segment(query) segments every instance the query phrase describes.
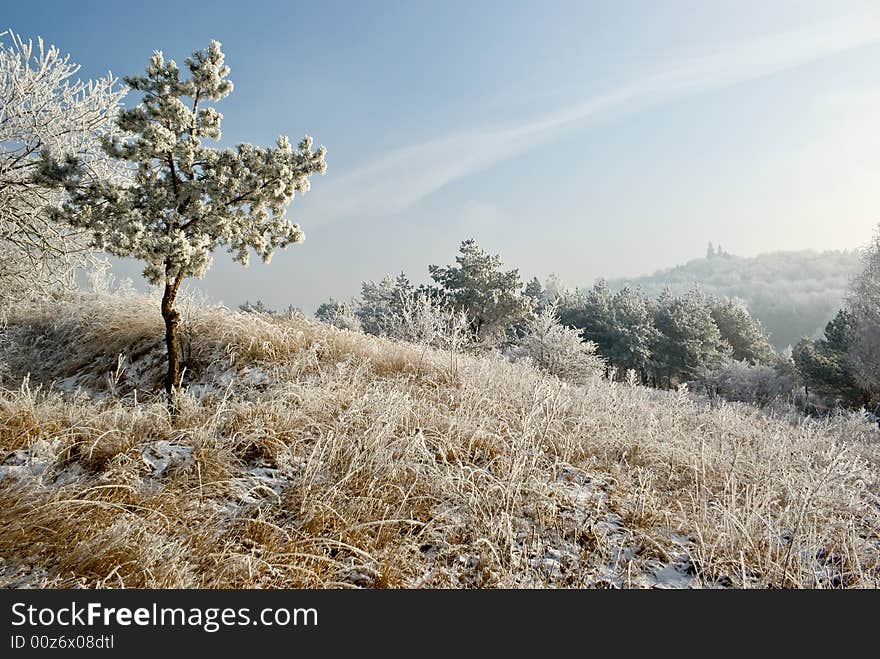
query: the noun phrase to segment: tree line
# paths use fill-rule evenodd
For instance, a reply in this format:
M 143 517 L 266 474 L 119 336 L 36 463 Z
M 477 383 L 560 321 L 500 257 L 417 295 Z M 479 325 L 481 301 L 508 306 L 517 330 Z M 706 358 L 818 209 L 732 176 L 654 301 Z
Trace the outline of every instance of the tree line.
M 537 277 L 524 284 L 517 269 L 505 269 L 501 258 L 482 249 L 473 239 L 463 241 L 454 265 L 428 267 L 431 283 L 415 286 L 404 273 L 362 283 L 360 297 L 344 302 L 329 300 L 318 307 L 316 317 L 342 328 L 400 338 L 401 319 L 415 297 L 431 302 L 436 310 L 460 313 L 465 320 L 467 346 L 473 350 L 494 349 L 508 355 L 515 355 L 539 318 L 550 319 L 560 327 L 574 333 L 601 362 L 605 376 L 660 388 L 671 388 L 687 384 L 701 388 L 707 395 L 765 406 L 779 399 L 791 399 L 807 411 L 821 413 L 837 407 L 874 409 L 878 401 L 878 369 L 876 291 L 880 245 L 877 238 L 864 253 L 861 274 L 854 280 L 847 306 L 828 324 L 821 339 L 805 338 L 783 351 L 775 350 L 764 328 L 741 299 L 707 295 L 697 287 L 683 294 L 673 294 L 668 288 L 652 299 L 637 288 L 625 287 L 614 293 L 601 278 L 589 290 L 571 290 L 552 274 L 543 284 Z
M 650 297 L 656 297 L 668 287 L 673 294 L 684 294 L 698 283 L 708 295 L 743 299 L 751 314 L 761 322 L 776 350 L 781 351 L 796 344 L 803 336 L 818 337 L 826 324 L 844 304 L 850 280 L 860 267 L 858 250 L 840 251 L 778 251 L 747 257 L 734 255 L 710 244 L 705 256 L 652 274 L 633 278 L 609 279 L 609 286 L 614 292 L 624 287 L 637 288 Z

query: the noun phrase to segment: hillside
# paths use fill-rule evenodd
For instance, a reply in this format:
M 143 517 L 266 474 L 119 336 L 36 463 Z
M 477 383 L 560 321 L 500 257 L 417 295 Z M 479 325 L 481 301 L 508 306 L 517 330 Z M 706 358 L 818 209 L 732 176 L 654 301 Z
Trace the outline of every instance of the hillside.
M 682 294 L 698 283 L 708 294 L 741 298 L 746 301 L 752 314 L 758 318 L 769 333 L 772 342 L 779 351 L 795 343 L 804 336 L 817 336 L 841 307 L 851 277 L 858 267 L 859 255 L 857 251 L 808 251 L 771 252 L 753 257 L 740 257 L 724 253 L 689 261 L 685 264 L 637 278 L 611 280 L 608 285 L 615 291 L 625 286 L 638 287 L 649 296 L 656 297 L 667 285 L 675 294 Z
M 154 298 L 84 295 L 12 310 L 0 357 L 6 363 L 0 405 L 0 587 L 837 587 L 880 586 L 880 434 L 857 415 L 822 420 L 774 418 L 747 406 L 722 404 L 711 408 L 680 392 L 664 392 L 598 379 L 577 387 L 496 357 L 462 355 L 367 336 L 300 318 L 284 319 L 187 304 L 183 310 L 187 392 L 175 419 L 153 394 L 162 373 L 162 324 Z

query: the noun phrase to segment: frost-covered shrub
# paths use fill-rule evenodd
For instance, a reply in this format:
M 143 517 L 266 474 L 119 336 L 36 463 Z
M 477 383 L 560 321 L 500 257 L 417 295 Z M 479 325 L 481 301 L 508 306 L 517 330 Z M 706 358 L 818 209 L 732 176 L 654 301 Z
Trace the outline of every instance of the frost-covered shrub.
M 331 299 L 329 302 L 320 304 L 314 316 L 319 320 L 341 329 L 356 331 L 362 331 L 362 327 L 358 317 L 353 303 L 339 302 Z
M 276 312 L 265 304 L 261 299 L 258 299 L 252 303 L 247 299 L 243 304 L 239 305 L 239 310 L 245 313 L 275 315 Z
M 792 391 L 793 385 L 791 377 L 780 373 L 772 367 L 761 365 L 753 365 L 744 360 L 740 361 L 733 360 L 710 373 L 705 380 L 706 387 L 710 394 L 731 401 L 744 402 L 765 407 L 786 396 Z
M 289 305 L 282 310 L 278 310 L 267 305 L 260 299 L 252 303 L 248 299 L 237 308 L 242 312 L 246 313 L 270 316 L 276 319 L 283 320 L 288 320 L 305 317 L 301 309 L 293 305 Z
M 595 343 L 582 340 L 580 331 L 563 325 L 559 322 L 556 304 L 551 304 L 527 321 L 524 335 L 507 351 L 512 361 L 528 360 L 543 371 L 567 381 L 581 383 L 604 372 L 605 362 L 601 357 L 597 356 Z
M 398 313 L 389 318 L 383 333 L 390 338 L 447 350 L 458 351 L 472 346 L 470 342 L 469 323 L 467 316 L 464 312 L 456 309 L 445 299 L 436 297 L 425 291 L 409 293 L 400 299 Z
M 354 311 L 364 332 L 368 334 L 379 335 L 385 335 L 390 322 L 401 314 L 401 309 L 404 299 L 412 295 L 414 289 L 405 274 L 401 272 L 398 276 L 386 275 L 380 282 L 368 281 L 363 282 L 360 299 L 354 306 Z

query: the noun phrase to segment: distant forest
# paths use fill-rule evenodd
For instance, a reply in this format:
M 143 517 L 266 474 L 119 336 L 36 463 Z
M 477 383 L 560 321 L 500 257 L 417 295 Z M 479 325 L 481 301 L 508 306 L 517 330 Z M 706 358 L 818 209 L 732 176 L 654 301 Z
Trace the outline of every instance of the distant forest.
M 627 287 L 638 287 L 649 297 L 657 297 L 667 285 L 673 294 L 682 295 L 698 284 L 709 295 L 741 298 L 768 333 L 773 346 L 780 351 L 804 337 L 817 337 L 841 307 L 850 279 L 859 267 L 859 251 L 782 251 L 746 257 L 732 255 L 710 244 L 705 258 L 691 260 L 685 264 L 637 278 L 608 280 L 612 292 Z

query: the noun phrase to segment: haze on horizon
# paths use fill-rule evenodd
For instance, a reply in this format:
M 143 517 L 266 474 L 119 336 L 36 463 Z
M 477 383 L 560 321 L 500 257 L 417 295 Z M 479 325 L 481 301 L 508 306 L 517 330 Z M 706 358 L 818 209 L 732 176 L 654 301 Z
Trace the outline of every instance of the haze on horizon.
M 212 298 L 232 305 L 259 298 L 275 308 L 292 304 L 310 312 L 327 298 L 346 299 L 358 293 L 360 282 L 403 270 L 416 282 L 426 279 L 428 263 L 451 263 L 460 241 L 471 236 L 529 278 L 555 272 L 570 285 L 589 285 L 597 277 L 637 276 L 701 256 L 709 240 L 740 256 L 775 250 L 855 248 L 867 242 L 880 217 L 876 195 L 880 166 L 880 6 L 870 2 L 713 2 L 711 8 L 684 2 L 605 4 L 558 0 L 547 9 L 536 2 L 327 3 L 225 2 L 178 4 L 163 0 L 117 12 L 110 2 L 21 4 L 3 9 L 2 28 L 53 43 L 82 65 L 81 76 L 140 74 L 154 48 L 179 62 L 214 38 L 222 41 L 236 91 L 217 107 L 224 115 L 223 143 L 271 144 L 280 133 L 297 140 L 306 132 L 328 148 L 328 173 L 313 181 L 311 193 L 294 201 L 290 214 L 306 231 L 306 242 L 278 252 L 269 266 L 255 262 L 245 271 L 221 253 L 205 280 L 194 283 Z M 117 262 L 116 273 L 138 279 L 139 265 Z

